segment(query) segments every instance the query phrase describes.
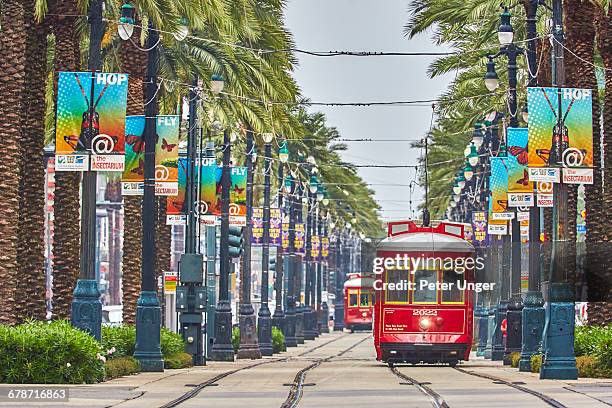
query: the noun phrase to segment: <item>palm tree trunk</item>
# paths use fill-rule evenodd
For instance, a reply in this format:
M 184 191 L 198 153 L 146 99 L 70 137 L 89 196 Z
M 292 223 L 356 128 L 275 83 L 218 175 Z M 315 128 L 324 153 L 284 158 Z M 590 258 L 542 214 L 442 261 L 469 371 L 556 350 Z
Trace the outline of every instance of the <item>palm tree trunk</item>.
M 142 197 L 134 196 L 124 196 L 124 228 L 123 249 L 122 284 L 123 323 L 135 323 L 136 305 L 140 290 L 142 246 Z M 139 50 L 129 40 L 121 45 L 121 54 L 122 70 L 129 74 L 127 115 L 144 115 L 144 78 L 146 73 L 147 59 L 147 53 Z M 140 38 L 140 29 L 135 27 L 133 37 L 135 42 Z
M 55 172 L 55 179 L 56 183 L 54 205 L 53 267 L 53 314 L 55 318 L 64 319 L 70 319 L 73 291 L 79 274 L 80 262 L 80 186 L 81 174 L 77 172 Z M 76 71 L 80 70 L 79 49 L 80 43 L 75 25 L 75 18 L 58 16 L 52 21 L 56 44 L 54 67 L 57 81 L 59 71 Z M 56 14 L 67 15 L 74 15 L 78 14 L 75 0 L 57 2 Z
M 27 33 L 26 12 L 28 1 L 22 0 L 4 0 L 2 4 L 0 46 L 0 96 L 0 118 L 0 137 L 3 142 L 3 158 L 0 162 L 0 168 L 4 181 L 0 187 L 0 244 L 0 309 L 0 323 L 12 324 L 17 322 L 16 293 L 18 274 L 18 252 L 15 240 L 19 233 L 18 226 L 15 220 L 19 219 L 19 168 L 21 161 L 21 142 L 20 113 L 25 106 L 24 98 Z
M 567 83 L 575 87 L 593 89 L 593 120 L 594 184 L 585 186 L 586 197 L 585 202 L 587 216 L 586 220 L 587 236 L 586 276 L 588 288 L 588 296 L 590 300 L 599 300 L 602 296 L 601 290 L 610 286 L 604 275 L 602 266 L 606 264 L 597 248 L 602 239 L 606 226 L 603 222 L 606 218 L 603 201 L 600 143 L 600 113 L 598 89 L 593 63 L 595 34 L 595 7 L 590 0 L 570 0 L 565 2 L 566 24 L 566 45 L 575 55 L 569 52 L 565 52 Z M 571 220 L 575 222 L 570 226 L 575 235 L 575 223 L 576 215 L 574 213 Z
M 46 307 L 45 296 L 46 288 L 44 242 L 44 212 L 45 198 L 44 193 L 45 171 L 43 158 L 45 106 L 47 29 L 46 23 L 38 24 L 34 21 L 33 10 L 33 2 L 29 1 L 26 20 L 28 24 L 28 36 L 26 40 L 26 59 L 25 74 L 29 84 L 25 87 L 24 99 L 28 104 L 28 108 L 22 110 L 22 143 L 19 186 L 19 211 L 17 245 L 18 276 L 17 285 L 17 313 L 20 321 L 29 318 L 43 320 L 46 316 Z

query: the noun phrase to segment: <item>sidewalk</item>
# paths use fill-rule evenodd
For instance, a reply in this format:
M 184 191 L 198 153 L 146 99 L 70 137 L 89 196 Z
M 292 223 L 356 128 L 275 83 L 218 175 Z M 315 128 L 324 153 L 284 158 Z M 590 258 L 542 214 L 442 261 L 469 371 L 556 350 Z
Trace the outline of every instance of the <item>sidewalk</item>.
M 77 385 L 69 385 L 61 386 L 69 389 L 69 402 L 55 403 L 47 402 L 39 404 L 27 402 L 16 403 L 0 402 L 0 407 L 15 407 L 19 408 L 30 407 L 86 407 L 90 408 L 117 407 L 127 408 L 132 407 L 159 407 L 179 397 L 190 390 L 195 386 L 208 380 L 222 373 L 264 361 L 280 359 L 298 355 L 326 343 L 339 337 L 342 333 L 336 332 L 319 336 L 316 340 L 288 349 L 288 351 L 258 360 L 237 360 L 233 363 L 208 361 L 206 366 L 195 367 L 183 369 L 166 370 L 162 373 L 140 373 L 135 375 L 123 377 L 97 384 Z M 17 384 L 3 386 L 10 387 L 20 388 Z M 35 387 L 44 388 L 44 385 L 35 385 Z M 24 387 L 33 387 L 33 385 L 24 385 Z
M 612 379 L 579 378 L 578 380 L 540 380 L 538 373 L 519 372 L 517 368 L 505 366 L 501 362 L 488 360 L 481 357 L 470 356 L 471 360 L 458 366 L 467 371 L 494 376 L 509 382 L 514 382 L 521 386 L 546 395 L 569 407 L 578 407 L 583 408 L 604 406 L 604 404 L 612 405 Z

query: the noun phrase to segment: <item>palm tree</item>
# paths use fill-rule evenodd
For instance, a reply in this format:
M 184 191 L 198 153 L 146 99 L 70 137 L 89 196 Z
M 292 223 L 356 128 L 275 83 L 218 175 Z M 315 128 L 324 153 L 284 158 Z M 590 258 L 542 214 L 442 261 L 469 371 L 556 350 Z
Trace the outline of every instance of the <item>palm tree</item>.
M 25 109 L 27 102 L 25 98 L 26 79 L 25 74 L 28 28 L 28 2 L 16 0 L 10 0 L 2 2 L 2 36 L 0 36 L 0 70 L 3 74 L 0 80 L 0 113 L 3 118 L 0 124 L 0 135 L 6 147 L 0 169 L 4 172 L 6 181 L 0 189 L 0 199 L 3 204 L 0 213 L 0 244 L 2 260 L 0 264 L 0 275 L 4 276 L 0 288 L 0 323 L 11 324 L 17 322 L 16 286 L 18 266 L 18 250 L 14 239 L 19 235 L 18 224 L 14 221 L 19 219 L 19 164 L 21 160 L 20 144 L 22 135 L 21 122 L 22 116 L 20 112 Z
M 27 109 L 21 110 L 21 155 L 18 167 L 21 173 L 18 180 L 19 194 L 19 217 L 17 222 L 18 234 L 16 238 L 17 250 L 18 275 L 17 284 L 17 312 L 19 321 L 29 318 L 44 319 L 46 314 L 45 294 L 46 280 L 45 275 L 44 238 L 44 212 L 45 198 L 43 193 L 44 189 L 45 173 L 43 155 L 44 135 L 47 40 L 47 25 L 35 22 L 33 2 L 24 2 L 27 6 L 26 13 L 27 30 L 26 47 L 25 76 L 28 81 L 23 97 L 28 103 Z

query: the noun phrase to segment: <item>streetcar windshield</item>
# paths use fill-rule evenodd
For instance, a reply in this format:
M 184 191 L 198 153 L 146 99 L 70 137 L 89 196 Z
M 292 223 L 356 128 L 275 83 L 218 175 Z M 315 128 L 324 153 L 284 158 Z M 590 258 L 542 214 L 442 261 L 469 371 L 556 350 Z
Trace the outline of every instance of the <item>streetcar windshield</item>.
M 446 270 L 442 272 L 443 280 L 444 285 L 442 285 L 442 303 L 463 303 L 463 291 L 459 288 L 463 286 L 464 277 L 462 274 L 458 274 L 452 270 Z
M 409 291 L 404 287 L 401 286 L 402 282 L 407 282 L 409 272 L 405 270 L 391 269 L 386 269 L 386 275 L 385 302 L 388 303 L 409 303 Z
M 413 303 L 437 303 L 437 289 L 436 291 L 437 274 L 437 270 L 416 270 L 414 276 L 414 282 Z

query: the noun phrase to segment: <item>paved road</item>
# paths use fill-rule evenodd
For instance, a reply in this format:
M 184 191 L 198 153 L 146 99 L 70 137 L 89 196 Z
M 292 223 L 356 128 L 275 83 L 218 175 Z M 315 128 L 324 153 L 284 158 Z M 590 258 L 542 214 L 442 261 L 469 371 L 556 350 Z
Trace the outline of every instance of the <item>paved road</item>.
M 612 406 L 612 382 L 605 380 L 582 379 L 578 381 L 540 381 L 535 374 L 521 372 L 480 358 L 460 365 L 461 371 L 445 366 L 399 366 L 392 370 L 376 360 L 370 333 L 331 333 L 274 357 L 231 363 L 211 363 L 207 366 L 181 370 L 168 370 L 164 373 L 146 373 L 114 380 L 103 384 L 76 386 L 70 386 L 70 407 L 152 407 L 277 408 L 363 407 L 372 408 L 429 408 L 433 406 L 460 408 L 550 407 L 589 408 Z M 0 403 L 0 407 L 21 407 L 34 405 Z M 472 375 L 468 373 L 497 377 L 498 381 Z M 59 404 L 44 404 L 43 407 L 66 406 Z

